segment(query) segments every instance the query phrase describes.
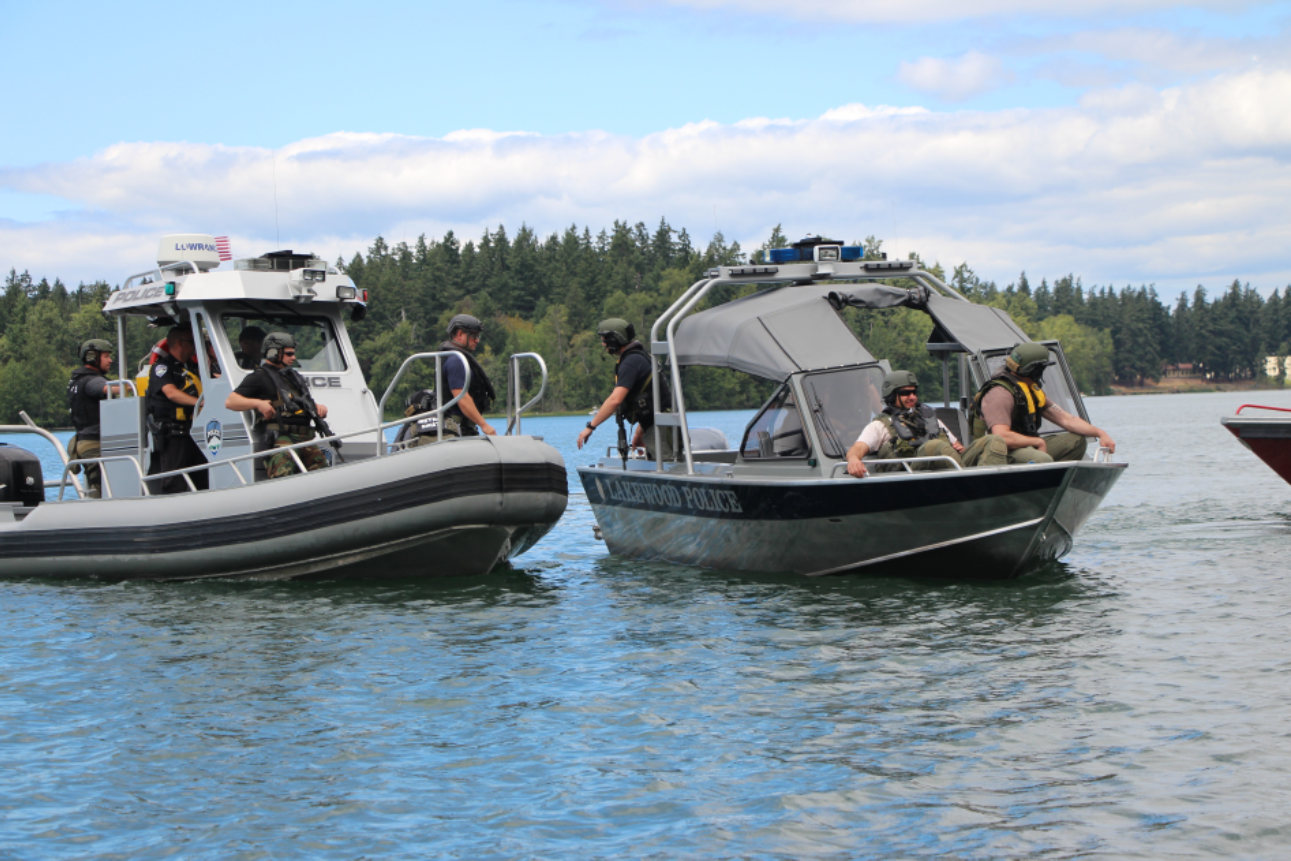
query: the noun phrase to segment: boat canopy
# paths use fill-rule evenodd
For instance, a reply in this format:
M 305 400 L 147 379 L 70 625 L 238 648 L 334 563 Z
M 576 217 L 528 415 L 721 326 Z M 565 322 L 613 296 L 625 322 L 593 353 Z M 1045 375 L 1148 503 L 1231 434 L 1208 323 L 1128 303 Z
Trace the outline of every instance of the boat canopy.
M 1009 349 L 1021 341 L 1032 340 L 1014 322 L 1005 310 L 930 293 L 923 308 L 934 320 L 943 332 L 960 345 L 964 351 L 977 353 L 986 350 Z
M 879 284 L 831 285 L 820 284 L 807 286 L 785 285 L 764 291 L 700 312 L 681 321 L 675 334 L 674 347 L 678 364 L 729 368 L 768 379 L 781 380 L 798 371 L 875 362 L 875 358 L 863 347 L 835 309 L 843 304 L 871 308 L 888 308 L 923 303 L 926 292 L 922 288 L 910 290 Z

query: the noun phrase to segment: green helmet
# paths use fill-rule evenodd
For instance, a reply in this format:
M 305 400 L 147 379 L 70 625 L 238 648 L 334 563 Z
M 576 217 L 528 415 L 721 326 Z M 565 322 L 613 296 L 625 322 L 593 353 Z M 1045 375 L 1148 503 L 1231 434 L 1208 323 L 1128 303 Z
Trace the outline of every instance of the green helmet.
M 1048 348 L 1041 344 L 1030 342 L 1020 342 L 1012 350 L 1005 359 L 1005 364 L 1009 371 L 1019 376 L 1025 377 L 1036 380 L 1040 379 L 1045 368 L 1052 364 Z
M 896 370 L 888 373 L 884 378 L 881 393 L 883 401 L 890 405 L 894 404 L 896 393 L 899 389 L 911 387 L 918 389 L 918 380 L 912 372 L 905 370 Z
M 79 357 L 82 363 L 88 365 L 96 365 L 103 353 L 112 353 L 114 348 L 111 343 L 103 339 L 91 339 L 82 344 L 79 351 Z
M 281 363 L 283 349 L 296 349 L 296 342 L 291 334 L 283 332 L 272 332 L 265 337 L 262 343 L 262 355 L 265 360 L 276 363 Z
M 635 339 L 635 330 L 632 324 L 622 318 L 610 318 L 602 321 L 598 326 L 597 334 L 609 347 L 615 351 L 621 350 Z

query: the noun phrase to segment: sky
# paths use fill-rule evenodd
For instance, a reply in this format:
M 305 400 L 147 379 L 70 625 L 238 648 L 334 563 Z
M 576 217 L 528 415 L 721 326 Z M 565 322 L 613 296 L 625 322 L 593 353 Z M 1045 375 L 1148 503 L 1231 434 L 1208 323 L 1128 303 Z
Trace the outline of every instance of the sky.
M 716 231 L 752 250 L 778 225 L 792 238 L 812 233 L 849 241 L 877 235 L 889 252 L 971 269 L 998 284 L 1076 274 L 1088 286 L 1154 285 L 1166 300 L 1201 284 L 1213 295 L 1237 278 L 1266 294 L 1291 284 L 1291 2 L 1246 2 L 951 0 L 580 0 L 387 3 L 35 3 L 0 0 L 6 71 L 0 81 L 0 268 L 66 282 L 120 281 L 153 265 L 159 238 L 171 232 L 228 235 L 238 257 L 284 248 L 349 259 L 380 235 L 393 242 L 529 226 L 544 237 L 574 224 L 597 232 L 618 220 L 685 227 L 702 246 Z

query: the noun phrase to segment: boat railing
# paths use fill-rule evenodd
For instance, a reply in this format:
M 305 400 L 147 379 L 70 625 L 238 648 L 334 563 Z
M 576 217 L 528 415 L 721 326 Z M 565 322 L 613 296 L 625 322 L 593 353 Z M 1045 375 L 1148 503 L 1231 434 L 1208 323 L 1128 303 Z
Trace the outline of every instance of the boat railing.
M 25 411 L 20 411 L 19 416 L 23 421 L 24 425 L 0 425 L 0 433 L 31 433 L 45 438 L 53 447 L 65 466 L 70 462 L 64 444 L 52 433 L 36 425 Z M 47 489 L 59 486 L 59 482 L 45 479 L 43 486 Z M 83 492 L 78 480 L 73 476 L 72 481 L 79 494 Z
M 1235 415 L 1240 415 L 1243 409 L 1249 408 L 1274 411 L 1291 412 L 1291 408 L 1284 408 L 1252 404 L 1244 404 L 1236 410 Z
M 153 281 L 160 281 L 165 277 L 164 273 L 168 271 L 176 271 L 186 266 L 193 274 L 200 274 L 201 270 L 192 261 L 182 260 L 138 273 L 127 278 L 119 290 L 126 290 L 133 286 L 136 279 L 142 279 L 151 277 Z
M 1112 463 L 1112 450 L 1104 446 L 1099 446 L 1095 452 L 1093 458 L 1093 462 L 1098 463 Z
M 545 362 L 539 354 L 534 352 L 513 353 L 509 358 L 509 372 L 507 406 L 507 424 L 505 435 L 510 435 L 513 427 L 516 435 L 521 435 L 521 415 L 541 400 L 548 382 L 548 372 Z M 520 367 L 520 359 L 529 358 L 536 361 L 541 371 L 541 382 L 538 393 L 525 404 L 519 405 L 522 394 Z M 510 411 L 513 404 L 516 408 L 514 414 Z
M 870 465 L 901 465 L 907 473 L 914 473 L 911 464 L 940 462 L 948 464 L 956 470 L 964 470 L 965 468 L 960 462 L 946 455 L 924 456 L 919 457 L 886 459 L 872 458 L 863 459 L 863 463 Z M 837 477 L 840 470 L 846 474 L 848 463 L 844 462 L 834 463 L 829 476 L 831 479 Z
M 437 441 L 443 441 L 443 417 L 446 410 L 459 402 L 469 390 L 471 379 L 471 371 L 469 363 L 463 355 L 455 351 L 436 351 L 414 354 L 405 359 L 378 403 L 378 417 L 385 418 L 385 405 L 406 371 L 413 363 L 434 358 L 435 366 L 435 380 L 444 379 L 441 373 L 443 358 L 452 357 L 461 363 L 465 371 L 465 377 L 462 390 L 445 405 L 442 399 L 443 393 L 439 385 L 435 385 L 436 405 L 435 410 L 400 419 L 392 424 L 404 425 L 433 414 L 437 417 Z M 384 454 L 387 447 L 382 438 L 377 445 L 377 456 Z
M 126 379 L 119 379 L 121 380 L 108 381 L 106 387 L 106 399 L 112 399 L 112 390 L 114 386 L 124 386 L 129 387 L 132 396 L 138 397 L 137 389 L 134 382 Z M 119 394 L 117 398 L 122 398 L 125 396 Z

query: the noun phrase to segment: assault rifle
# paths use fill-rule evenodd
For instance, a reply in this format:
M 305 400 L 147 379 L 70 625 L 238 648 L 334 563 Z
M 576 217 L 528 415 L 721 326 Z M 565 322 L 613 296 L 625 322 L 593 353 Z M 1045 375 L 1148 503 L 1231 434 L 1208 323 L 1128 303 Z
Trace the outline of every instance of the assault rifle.
M 296 415 L 303 414 L 308 416 L 313 427 L 320 437 L 326 438 L 332 436 L 332 432 L 325 419 L 320 416 L 312 400 L 284 395 L 284 413 L 288 415 Z M 342 446 L 342 441 L 338 439 L 328 440 L 341 464 L 345 462 L 344 458 L 340 450 Z

